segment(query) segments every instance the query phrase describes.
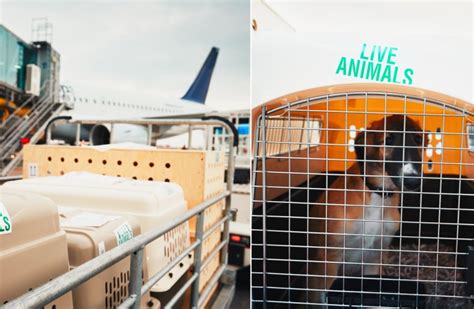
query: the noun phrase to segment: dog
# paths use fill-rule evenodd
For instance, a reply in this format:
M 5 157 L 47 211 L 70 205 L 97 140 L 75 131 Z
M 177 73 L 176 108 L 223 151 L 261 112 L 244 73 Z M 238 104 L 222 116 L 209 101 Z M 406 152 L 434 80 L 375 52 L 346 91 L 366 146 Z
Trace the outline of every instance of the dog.
M 331 184 L 330 189 L 320 196 L 314 205 L 310 206 L 310 254 L 311 262 L 308 266 L 310 292 L 308 296 L 311 303 L 324 303 L 323 290 L 329 290 L 337 276 L 352 276 L 377 275 L 381 274 L 381 249 L 389 246 L 400 225 L 400 191 L 417 191 L 421 185 L 423 144 L 427 144 L 426 136 L 417 122 L 408 117 L 400 115 L 392 115 L 372 123 L 368 129 L 359 133 L 355 140 L 355 151 L 357 159 L 344 176 L 340 176 Z

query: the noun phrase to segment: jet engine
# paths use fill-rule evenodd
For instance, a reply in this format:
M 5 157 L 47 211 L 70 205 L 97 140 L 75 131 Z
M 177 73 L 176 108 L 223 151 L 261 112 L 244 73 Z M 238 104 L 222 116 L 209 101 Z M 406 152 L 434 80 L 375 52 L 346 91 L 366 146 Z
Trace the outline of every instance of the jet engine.
M 139 125 L 127 124 L 114 124 L 110 126 L 102 125 L 96 125 L 91 129 L 89 141 L 90 141 L 91 145 L 100 145 L 107 144 L 124 143 L 128 142 L 140 144 L 148 144 L 149 136 L 149 132 L 148 127 Z

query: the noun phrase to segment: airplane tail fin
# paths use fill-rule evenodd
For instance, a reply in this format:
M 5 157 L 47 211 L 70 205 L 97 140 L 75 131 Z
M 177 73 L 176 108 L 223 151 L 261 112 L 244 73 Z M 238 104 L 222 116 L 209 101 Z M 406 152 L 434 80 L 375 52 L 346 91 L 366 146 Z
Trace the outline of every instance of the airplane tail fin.
M 211 79 L 216 62 L 219 51 L 219 48 L 213 47 L 194 81 L 182 99 L 204 104 L 206 99 Z

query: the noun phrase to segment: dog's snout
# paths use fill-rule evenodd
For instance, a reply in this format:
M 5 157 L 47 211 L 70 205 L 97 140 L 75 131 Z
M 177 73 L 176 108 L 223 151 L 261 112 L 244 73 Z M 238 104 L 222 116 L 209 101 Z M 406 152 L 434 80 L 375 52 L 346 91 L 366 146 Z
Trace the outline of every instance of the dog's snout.
M 404 182 L 404 187 L 409 190 L 417 190 L 421 185 L 421 178 L 414 175 L 411 177 L 404 177 L 403 184 Z
M 416 190 L 420 187 L 421 183 L 421 167 L 419 164 L 413 163 L 407 163 L 403 165 L 402 174 L 403 172 L 403 186 L 408 190 Z
M 403 175 L 405 176 L 409 176 L 413 175 L 413 176 L 421 174 L 420 173 L 418 169 L 417 171 L 417 169 L 413 163 L 408 163 L 403 165 Z

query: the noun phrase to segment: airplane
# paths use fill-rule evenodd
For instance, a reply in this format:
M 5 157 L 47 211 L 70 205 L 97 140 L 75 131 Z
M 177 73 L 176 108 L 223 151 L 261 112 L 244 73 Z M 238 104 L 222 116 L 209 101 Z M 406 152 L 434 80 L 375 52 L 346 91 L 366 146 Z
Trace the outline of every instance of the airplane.
M 157 101 L 143 101 L 139 103 L 126 103 L 84 98 L 77 98 L 70 95 L 65 95 L 72 109 L 62 112 L 60 116 L 70 116 L 73 120 L 102 119 L 154 119 L 154 118 L 202 116 L 213 110 L 205 105 L 210 83 L 219 52 L 218 47 L 212 47 L 197 76 L 185 94 L 180 98 L 161 98 Z M 146 144 L 148 140 L 148 128 L 139 125 L 123 124 L 114 124 L 113 128 L 109 125 L 81 125 L 80 139 L 93 145 L 130 142 Z M 74 124 L 62 123 L 53 126 L 51 134 L 53 140 L 72 144 L 76 139 L 77 126 Z M 157 131 L 152 132 L 154 137 L 166 137 L 184 133 L 186 129 L 178 126 L 160 126 Z M 105 118 L 101 115 L 107 115 Z

